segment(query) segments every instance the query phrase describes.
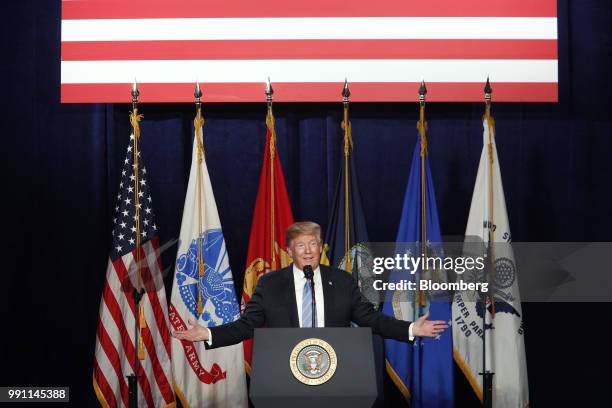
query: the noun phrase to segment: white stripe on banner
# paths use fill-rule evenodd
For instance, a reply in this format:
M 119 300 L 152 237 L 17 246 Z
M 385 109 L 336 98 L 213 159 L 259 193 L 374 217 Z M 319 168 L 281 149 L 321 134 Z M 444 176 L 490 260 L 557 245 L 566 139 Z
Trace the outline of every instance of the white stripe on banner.
M 117 402 L 117 406 L 123 406 L 122 397 L 119 384 L 119 379 L 113 367 L 105 353 L 102 349 L 99 339 L 96 343 L 96 350 L 95 357 L 99 367 L 101 373 L 104 377 L 109 385 L 109 387 Z M 122 376 L 121 381 L 127 381 Z
M 154 312 L 153 307 L 148 297 L 143 297 L 144 300 L 146 298 L 142 306 L 145 308 L 145 316 L 149 329 L 155 350 L 155 353 L 160 364 L 163 370 L 164 368 L 169 367 L 170 361 L 170 357 L 167 352 L 164 343 L 161 333 L 158 328 L 156 320 L 154 316 Z M 172 379 L 168 379 L 169 381 Z
M 143 370 L 145 373 L 149 373 L 149 385 L 151 392 L 152 397 L 155 404 L 155 407 L 159 407 L 165 404 L 163 395 L 161 389 L 159 385 L 159 381 L 166 380 L 168 383 L 173 380 L 170 378 L 164 378 L 166 373 L 163 372 L 164 366 L 161 367 L 162 371 L 161 377 L 156 376 L 154 371 L 153 366 L 151 355 L 146 345 L 144 349 L 145 353 L 145 359 L 139 362 L 142 364 Z
M 214 83 L 259 82 L 263 83 L 269 77 L 274 78 L 275 82 L 303 83 L 308 82 L 343 82 L 346 77 L 352 82 L 419 82 L 424 78 L 429 82 L 480 82 L 489 75 L 494 82 L 521 83 L 529 82 L 556 83 L 558 77 L 557 60 L 272 60 L 163 60 L 159 61 L 61 61 L 61 84 L 92 83 L 130 83 L 137 79 L 139 83 L 192 83 L 196 81 Z
M 194 18 L 62 20 L 62 41 L 135 41 L 158 40 L 218 40 L 343 39 L 540 39 L 557 40 L 557 19 L 553 17 L 387 17 L 380 18 L 360 17 L 354 18 L 323 18 Z
M 121 340 L 123 335 L 127 333 L 121 333 L 120 332 L 117 326 L 111 318 L 109 323 L 104 326 L 109 338 L 112 343 L 112 347 L 116 350 L 120 359 L 121 366 L 121 371 L 125 374 L 133 372 L 132 365 L 133 362 L 128 359 L 126 351 Z M 128 327 L 127 334 L 130 338 L 129 340 L 130 344 L 133 344 L 133 336 L 128 333 L 133 332 L 133 327 Z M 112 315 L 104 302 L 104 315 L 108 316 Z
M 130 343 L 134 343 L 134 336 L 135 319 L 134 314 L 127 301 L 125 296 L 133 296 L 129 293 L 125 293 L 122 289 L 122 283 L 119 278 L 111 263 L 109 263 L 110 267 L 114 269 L 111 273 L 107 273 L 107 280 L 112 294 L 118 305 L 123 322 L 125 326 L 127 335 Z M 103 299 L 104 311 L 100 316 L 100 317 L 110 337 L 115 343 L 116 339 L 122 339 L 121 335 L 114 337 L 111 334 L 111 329 L 116 333 L 118 333 L 118 327 L 105 301 Z

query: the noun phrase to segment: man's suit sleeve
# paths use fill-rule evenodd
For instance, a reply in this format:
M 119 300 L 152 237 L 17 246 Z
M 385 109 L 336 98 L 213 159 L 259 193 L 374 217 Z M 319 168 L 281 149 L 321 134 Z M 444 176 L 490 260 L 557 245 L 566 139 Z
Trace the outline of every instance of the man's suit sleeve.
M 371 327 L 374 333 L 379 334 L 384 337 L 406 342 L 410 342 L 409 335 L 409 330 L 411 322 L 400 320 L 390 316 L 385 315 L 374 309 L 371 303 L 363 296 L 353 278 L 351 276 L 350 281 L 351 311 L 352 321 L 363 327 Z
M 213 340 L 210 346 L 205 341 L 205 348 L 210 349 L 232 345 L 253 337 L 254 329 L 261 327 L 265 324 L 264 301 L 264 292 L 262 284 L 265 280 L 263 275 L 258 281 L 256 288 L 239 319 L 234 322 L 215 327 L 209 327 Z

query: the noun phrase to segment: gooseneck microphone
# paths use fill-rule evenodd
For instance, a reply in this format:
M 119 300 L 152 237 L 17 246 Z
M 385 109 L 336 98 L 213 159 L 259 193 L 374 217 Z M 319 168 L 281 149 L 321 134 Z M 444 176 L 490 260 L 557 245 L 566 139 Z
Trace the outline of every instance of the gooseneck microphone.
M 311 265 L 305 265 L 303 269 L 304 275 L 306 279 L 310 282 L 311 289 L 312 303 L 311 301 L 312 309 L 312 327 L 317 327 L 316 300 L 315 294 L 314 277 L 314 273 L 313 269 Z

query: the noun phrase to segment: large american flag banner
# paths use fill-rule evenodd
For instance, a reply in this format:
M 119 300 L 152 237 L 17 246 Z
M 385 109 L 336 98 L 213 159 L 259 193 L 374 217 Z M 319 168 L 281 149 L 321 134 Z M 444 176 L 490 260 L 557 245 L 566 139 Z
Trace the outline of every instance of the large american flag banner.
M 274 85 L 276 101 L 339 101 L 344 79 L 350 81 L 353 101 L 415 101 L 422 78 L 428 83 L 428 101 L 483 101 L 483 84 L 489 75 L 494 87 L 495 101 L 556 101 L 558 92 L 557 23 L 557 0 L 311 0 L 307 1 L 263 0 L 258 1 L 168 0 L 63 0 L 62 5 L 61 102 L 129 102 L 131 84 L 135 79 L 140 83 L 141 102 L 191 102 L 195 81 L 203 83 L 204 101 L 227 102 L 263 101 L 265 81 L 269 77 Z
M 134 135 L 132 135 L 124 162 L 113 223 L 112 244 L 101 301 L 97 329 L 93 375 L 94 388 L 102 407 L 128 407 L 128 386 L 126 376 L 135 372 L 139 373 L 138 402 L 140 407 L 172 407 L 176 406 L 172 384 L 170 337 L 167 303 L 161 269 L 160 250 L 146 168 L 139 153 L 137 179 L 134 172 Z M 138 345 L 135 341 L 135 323 L 140 311 L 135 306 L 132 294 L 135 287 L 144 288 L 145 292 L 141 300 L 146 326 L 140 330 L 144 346 L 144 360 L 135 361 Z M 139 206 L 140 230 L 136 227 L 136 205 Z M 135 179 L 138 183 L 138 204 L 135 198 Z M 138 278 L 137 259 L 141 259 L 140 278 Z M 140 234 L 141 246 L 137 248 L 136 232 Z

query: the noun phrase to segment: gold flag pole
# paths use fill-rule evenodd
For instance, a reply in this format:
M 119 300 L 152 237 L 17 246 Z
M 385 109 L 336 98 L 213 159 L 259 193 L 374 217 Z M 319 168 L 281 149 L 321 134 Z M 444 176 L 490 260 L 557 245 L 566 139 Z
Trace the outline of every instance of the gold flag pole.
M 489 255 L 491 266 L 491 271 L 494 272 L 495 268 L 494 227 L 495 223 L 494 210 L 494 204 L 493 167 L 494 161 L 493 142 L 495 127 L 495 123 L 494 119 L 491 115 L 491 99 L 492 89 L 488 77 L 484 90 L 485 94 L 485 112 L 483 119 L 486 123 L 488 131 L 489 140 L 488 141 L 488 162 L 489 184 L 488 189 L 489 211 L 487 215 L 488 227 L 488 239 Z M 494 298 L 490 295 L 491 307 L 491 313 L 494 318 L 495 315 L 495 303 Z
M 427 123 L 425 120 L 425 104 L 427 91 L 424 80 L 422 80 L 419 91 L 419 103 L 420 107 L 419 112 L 419 120 L 417 123 L 417 127 L 420 137 L 421 176 L 421 253 L 425 258 L 427 255 L 427 240 L 426 199 L 426 185 L 425 162 L 428 147 L 426 135 Z M 416 304 L 420 307 L 426 307 L 426 300 L 425 293 L 419 290 L 418 289 L 416 297 Z
M 132 112 L 130 112 L 130 122 L 133 129 L 134 148 L 133 151 L 134 199 L 135 213 L 135 248 L 136 282 L 132 294 L 135 307 L 134 340 L 135 354 L 134 352 L 133 374 L 128 375 L 128 389 L 129 407 L 138 407 L 138 382 L 139 372 L 141 365 L 139 360 L 145 360 L 144 349 L 144 344 L 142 338 L 142 330 L 146 328 L 146 323 L 144 311 L 144 306 L 141 301 L 145 291 L 141 274 L 141 247 L 140 234 L 139 187 L 139 165 L 138 161 L 139 155 L 139 144 L 140 130 L 139 123 L 142 119 L 144 115 L 138 113 L 138 99 L 139 93 L 136 81 L 134 81 L 131 92 L 132 98 Z
M 267 103 L 266 125 L 270 133 L 269 155 L 270 181 L 270 232 L 271 270 L 275 270 L 279 268 L 279 263 L 278 265 L 275 243 L 279 241 L 276 239 L 275 216 L 275 190 L 274 163 L 276 151 L 276 142 L 275 121 L 272 108 L 274 91 L 269 78 L 268 79 L 265 91 Z
M 344 131 L 344 173 L 345 177 L 344 182 L 345 187 L 344 196 L 345 200 L 344 211 L 344 218 L 345 234 L 344 238 L 345 260 L 346 258 L 345 268 L 347 272 L 352 273 L 352 264 L 350 251 L 351 247 L 350 236 L 350 220 L 349 185 L 349 157 L 351 153 L 353 143 L 352 140 L 351 124 L 349 120 L 349 103 L 350 91 L 347 79 L 345 81 L 342 93 L 343 99 L 343 120 L 341 127 Z
M 136 240 L 135 252 L 136 264 L 136 273 L 137 283 L 135 289 L 139 294 L 137 303 L 138 309 L 138 340 L 137 355 L 139 360 L 144 360 L 144 346 L 142 338 L 142 329 L 146 329 L 146 321 L 144 311 L 144 305 L 140 300 L 144 293 L 144 290 L 141 273 L 141 246 L 139 190 L 139 146 L 140 130 L 139 123 L 142 119 L 144 115 L 138 114 L 138 99 L 139 93 L 136 82 L 134 81 L 132 92 L 132 111 L 130 115 L 130 120 L 133 130 L 134 143 L 133 156 L 134 187 L 133 191 L 134 193 Z
M 489 184 L 488 189 L 489 211 L 486 215 L 488 226 L 488 243 L 487 247 L 490 264 L 489 271 L 495 273 L 494 236 L 494 199 L 493 176 L 494 153 L 493 148 L 494 119 L 491 115 L 491 99 L 492 89 L 488 78 L 484 89 L 485 97 L 485 113 L 482 118 L 486 123 L 489 135 L 488 146 L 488 168 Z M 483 404 L 484 408 L 491 408 L 493 399 L 493 377 L 495 373 L 486 367 L 487 353 L 486 339 L 487 335 L 486 321 L 487 309 L 487 297 L 491 305 L 491 318 L 494 319 L 495 315 L 495 302 L 490 290 L 487 294 L 483 294 L 482 301 L 482 308 L 483 312 L 482 323 L 483 334 L 482 339 L 482 364 L 483 370 L 479 374 L 483 376 Z M 490 275 L 484 277 L 488 280 L 491 280 Z
M 198 320 L 203 312 L 202 283 L 205 273 L 205 267 L 204 256 L 202 247 L 204 216 L 202 168 L 205 153 L 204 149 L 202 128 L 204 124 L 201 108 L 201 102 L 202 92 L 198 81 L 196 83 L 194 95 L 196 108 L 196 115 L 194 119 L 195 139 L 197 146 L 197 189 L 196 204 L 198 212 L 198 284 L 197 288 L 198 296 L 197 309 L 198 307 Z

